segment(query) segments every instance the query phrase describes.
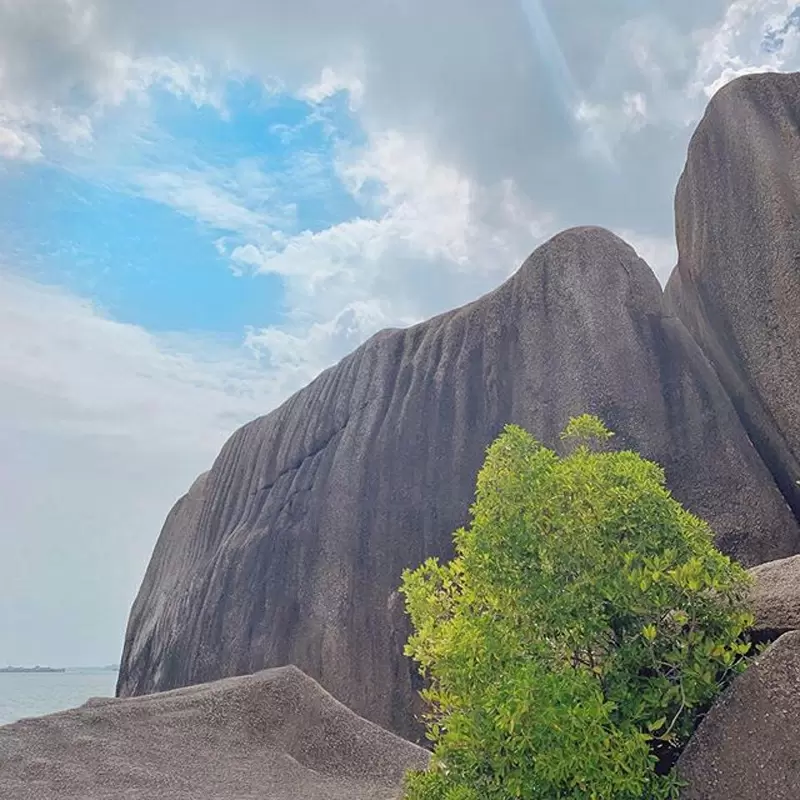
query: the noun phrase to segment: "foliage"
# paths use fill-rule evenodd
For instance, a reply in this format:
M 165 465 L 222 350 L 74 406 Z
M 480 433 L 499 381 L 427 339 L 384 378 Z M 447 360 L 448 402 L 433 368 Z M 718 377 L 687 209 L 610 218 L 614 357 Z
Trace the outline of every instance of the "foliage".
M 454 533 L 456 557 L 445 565 L 433 558 L 403 576 L 402 592 L 415 630 L 405 648 L 427 679 L 428 735 L 435 745 L 431 769 L 407 776 L 406 800 L 481 800 L 583 798 L 599 800 L 646 800 L 677 796 L 677 780 L 670 766 L 716 695 L 744 665 L 749 646 L 742 636 L 753 622 L 744 605 L 748 573 L 714 548 L 710 528 L 670 497 L 662 468 L 630 451 L 606 452 L 596 446 L 612 436 L 599 419 L 586 415 L 571 420 L 562 437 L 570 451 L 564 458 L 541 445 L 520 427 L 511 426 L 491 445 L 479 476 L 471 525 Z

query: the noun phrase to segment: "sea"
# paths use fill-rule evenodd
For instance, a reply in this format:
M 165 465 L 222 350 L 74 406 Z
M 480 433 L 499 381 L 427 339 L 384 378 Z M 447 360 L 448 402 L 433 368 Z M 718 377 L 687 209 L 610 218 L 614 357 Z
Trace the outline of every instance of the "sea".
M 8 724 L 24 718 L 41 716 L 80 706 L 92 697 L 114 697 L 117 673 L 112 669 L 70 669 L 62 673 L 0 673 L 0 725 Z

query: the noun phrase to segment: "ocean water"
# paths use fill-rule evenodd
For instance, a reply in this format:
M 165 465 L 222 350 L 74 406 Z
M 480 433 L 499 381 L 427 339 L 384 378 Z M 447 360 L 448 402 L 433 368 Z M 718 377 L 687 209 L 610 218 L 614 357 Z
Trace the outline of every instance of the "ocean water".
M 89 669 L 75 669 L 62 673 L 0 673 L 0 726 L 28 717 L 41 716 L 80 706 L 92 697 L 114 697 L 117 673 L 111 670 Z

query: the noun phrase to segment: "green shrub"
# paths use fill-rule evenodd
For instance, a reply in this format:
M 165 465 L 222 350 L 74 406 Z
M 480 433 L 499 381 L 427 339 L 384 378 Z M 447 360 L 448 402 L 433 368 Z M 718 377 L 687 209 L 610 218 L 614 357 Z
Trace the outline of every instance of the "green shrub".
M 521 428 L 510 425 L 491 446 L 479 476 L 471 526 L 454 533 L 456 556 L 448 565 L 432 559 L 403 575 L 402 591 L 415 630 L 405 649 L 427 679 L 428 735 L 435 747 L 430 770 L 407 776 L 407 800 L 554 800 L 558 798 L 646 800 L 676 797 L 677 782 L 671 765 L 716 695 L 744 665 L 748 646 L 742 635 L 753 623 L 744 605 L 748 573 L 713 547 L 711 529 L 670 497 L 661 468 L 632 452 L 607 452 L 594 446 L 613 436 L 597 418 L 585 415 L 571 421 L 563 436 L 571 452 L 563 458 L 539 444 Z

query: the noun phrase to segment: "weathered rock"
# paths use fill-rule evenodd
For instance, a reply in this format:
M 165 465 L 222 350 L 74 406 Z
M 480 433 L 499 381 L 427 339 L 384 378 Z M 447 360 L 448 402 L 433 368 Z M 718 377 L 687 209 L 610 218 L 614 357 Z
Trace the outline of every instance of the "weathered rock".
M 676 193 L 676 227 L 679 261 L 666 289 L 667 299 L 714 365 L 747 430 L 796 516 L 800 517 L 800 385 L 800 74 L 762 74 L 745 76 L 728 84 L 714 96 L 691 141 L 686 165 Z
M 93 701 L 78 709 L 0 727 L 0 797 L 16 800 L 296 800 L 387 800 L 399 797 L 404 771 L 427 766 L 428 753 L 352 713 L 296 668 L 284 667 L 244 677 L 134 699 Z
M 797 753 L 797 744 L 800 737 L 800 630 L 783 635 L 741 675 L 734 682 L 705 718 L 678 761 L 677 768 L 682 779 L 689 783 L 680 796 L 683 800 L 796 800 L 800 792 L 800 760 Z
M 661 289 L 647 265 L 622 240 L 599 228 L 567 230 L 539 248 L 507 283 L 478 301 L 409 329 L 383 331 L 271 413 L 234 433 L 208 474 L 197 481 L 168 517 L 130 617 L 118 688 L 119 695 L 137 695 L 293 662 L 356 712 L 403 735 L 414 736 L 415 671 L 402 654 L 406 623 L 396 592 L 403 569 L 431 556 L 450 556 L 452 530 L 464 523 L 486 447 L 510 421 L 521 425 L 552 446 L 570 415 L 589 411 L 600 415 L 618 434 L 616 441 L 663 463 L 674 495 L 714 525 L 720 546 L 749 565 L 797 553 L 798 528 L 707 361 L 678 319 L 663 313 Z
M 773 641 L 786 632 L 800 629 L 800 555 L 763 564 L 751 569 L 750 573 L 754 579 L 750 600 L 756 622 L 752 633 L 755 641 Z

